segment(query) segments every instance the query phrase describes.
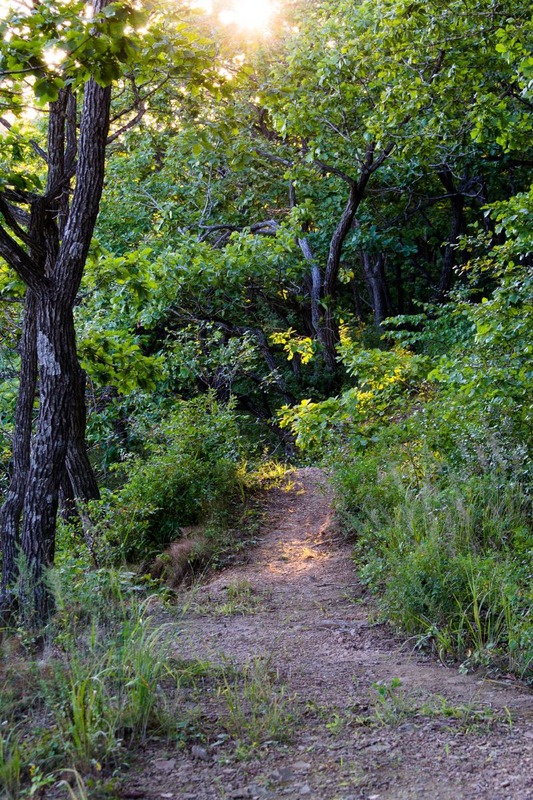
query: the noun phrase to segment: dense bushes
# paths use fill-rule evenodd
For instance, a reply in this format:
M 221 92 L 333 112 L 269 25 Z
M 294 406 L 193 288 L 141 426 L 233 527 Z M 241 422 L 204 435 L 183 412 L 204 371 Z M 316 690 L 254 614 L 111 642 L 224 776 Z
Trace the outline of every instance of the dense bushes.
M 239 462 L 241 458 L 241 441 L 233 407 L 219 405 L 212 395 L 208 394 L 191 401 L 178 403 L 170 417 L 151 432 L 145 456 L 129 458 L 125 465 L 127 480 L 118 490 L 107 492 L 102 503 L 92 509 L 99 521 L 98 527 L 108 555 L 114 560 L 139 560 L 159 552 L 172 541 L 180 538 L 182 528 L 211 520 L 227 511 L 232 501 L 241 489 L 239 474 Z
M 356 558 L 363 580 L 380 596 L 379 603 L 383 616 L 397 626 L 416 636 L 420 642 L 433 643 L 443 657 L 458 657 L 465 665 L 490 664 L 522 675 L 529 674 L 533 663 L 533 628 L 531 616 L 532 591 L 530 586 L 533 549 L 533 530 L 530 499 L 519 484 L 514 485 L 493 471 L 471 476 L 450 471 L 445 460 L 436 461 L 427 453 L 413 455 L 410 442 L 390 448 L 390 440 L 370 457 L 360 454 L 351 461 L 346 450 L 337 464 L 335 479 L 340 509 L 348 529 L 354 533 Z M 396 429 L 398 437 L 406 432 Z

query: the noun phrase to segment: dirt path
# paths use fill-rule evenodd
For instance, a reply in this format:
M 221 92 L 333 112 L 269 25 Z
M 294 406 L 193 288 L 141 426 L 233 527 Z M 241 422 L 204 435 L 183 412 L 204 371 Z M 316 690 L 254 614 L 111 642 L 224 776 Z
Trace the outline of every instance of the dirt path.
M 225 571 L 189 598 L 189 609 L 182 620 L 179 654 L 188 657 L 197 656 L 217 664 L 252 665 L 259 684 L 275 671 L 286 688 L 283 697 L 273 684 L 271 709 L 274 725 L 277 711 L 291 738 L 287 745 L 265 744 L 259 749 L 235 748 L 234 740 L 215 735 L 184 751 L 149 749 L 136 770 L 131 771 L 121 796 L 189 800 L 228 798 L 313 798 L 317 800 L 402 800 L 421 797 L 430 800 L 533 800 L 533 694 L 515 685 L 460 674 L 410 651 L 411 645 L 397 638 L 384 626 L 373 625 L 354 570 L 349 546 L 336 534 L 331 513 L 331 498 L 322 471 L 310 468 L 294 473 L 291 486 L 272 491 L 268 504 L 267 522 L 247 563 Z M 202 712 L 216 731 L 224 692 L 206 701 Z M 282 718 L 287 710 L 293 711 L 293 720 Z

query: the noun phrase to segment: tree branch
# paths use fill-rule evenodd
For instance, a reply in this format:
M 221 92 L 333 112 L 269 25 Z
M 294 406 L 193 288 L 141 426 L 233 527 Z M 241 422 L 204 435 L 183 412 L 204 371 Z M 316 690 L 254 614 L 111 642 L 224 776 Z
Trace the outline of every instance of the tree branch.
M 111 135 L 107 137 L 106 145 L 110 145 L 114 141 L 126 132 L 138 124 L 146 113 L 146 109 L 144 105 L 141 105 L 136 114 L 129 122 L 124 125 Z
M 39 293 L 51 284 L 50 283 L 38 266 L 15 240 L 0 225 L 0 255 L 15 271 L 28 287 Z
M 16 218 L 16 212 L 0 195 L 0 211 L 6 223 L 16 236 L 22 240 L 26 245 L 30 246 L 34 245 L 27 231 L 21 228 Z M 27 215 L 28 220 L 29 222 L 29 215 Z
M 40 146 L 36 141 L 32 139 L 29 143 L 37 154 L 48 164 L 48 157 L 46 152 Z M 13 126 L 9 121 L 2 117 L 0 117 L 0 124 L 9 131 L 11 131 Z

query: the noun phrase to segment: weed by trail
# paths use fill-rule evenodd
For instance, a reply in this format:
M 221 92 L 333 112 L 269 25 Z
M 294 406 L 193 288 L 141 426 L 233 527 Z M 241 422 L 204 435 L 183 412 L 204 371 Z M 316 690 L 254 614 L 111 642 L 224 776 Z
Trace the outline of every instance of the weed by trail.
M 376 724 L 384 726 L 395 726 L 408 719 L 441 719 L 446 720 L 466 733 L 490 730 L 498 724 L 504 724 L 509 727 L 512 723 L 508 709 L 502 714 L 487 706 L 479 706 L 475 702 L 454 704 L 441 695 L 431 695 L 424 697 L 404 689 L 400 678 L 394 678 L 389 682 L 380 682 L 373 685 L 373 710 L 372 717 Z
M 282 743 L 290 740 L 296 717 L 293 698 L 287 696 L 285 687 L 279 683 L 279 677 L 263 658 L 254 658 L 237 673 L 231 673 L 225 676 L 219 690 L 219 694 L 224 701 L 226 707 L 223 722 L 225 730 L 242 745 L 253 750 L 259 746 L 274 742 Z

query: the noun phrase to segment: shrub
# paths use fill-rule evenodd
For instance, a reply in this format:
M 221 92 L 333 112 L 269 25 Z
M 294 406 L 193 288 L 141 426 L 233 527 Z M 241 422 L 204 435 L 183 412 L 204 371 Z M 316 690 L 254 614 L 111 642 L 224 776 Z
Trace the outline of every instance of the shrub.
M 451 472 L 445 460 L 436 458 L 419 447 L 398 442 L 393 447 L 388 440 L 356 461 L 335 459 L 335 479 L 339 507 L 354 536 L 356 558 L 363 579 L 378 596 L 381 614 L 396 626 L 436 646 L 442 656 L 456 657 L 469 666 L 484 664 L 528 675 L 533 661 L 530 578 L 533 549 L 533 529 L 530 498 L 519 483 L 495 471 L 471 475 Z
M 170 417 L 153 432 L 153 440 L 147 444 L 147 457 L 132 458 L 122 467 L 128 478 L 119 490 L 107 493 L 102 504 L 95 509 L 101 531 L 113 557 L 129 561 L 142 559 L 160 552 L 171 542 L 181 537 L 181 528 L 202 522 L 225 510 L 240 488 L 239 468 L 240 440 L 235 414 L 232 406 L 220 406 L 211 394 L 186 402 L 180 402 Z

